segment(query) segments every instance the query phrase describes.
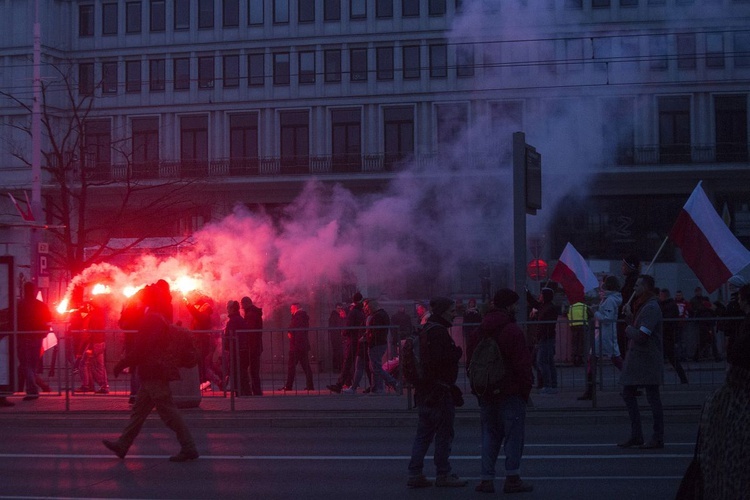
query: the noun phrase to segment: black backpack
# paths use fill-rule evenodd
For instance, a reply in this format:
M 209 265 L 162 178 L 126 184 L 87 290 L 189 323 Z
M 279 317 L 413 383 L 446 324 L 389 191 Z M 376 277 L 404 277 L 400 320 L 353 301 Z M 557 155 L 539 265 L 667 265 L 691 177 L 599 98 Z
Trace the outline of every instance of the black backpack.
M 425 376 L 424 369 L 428 355 L 426 332 L 431 328 L 432 324 L 429 323 L 417 329 L 403 341 L 400 362 L 404 379 L 407 383 L 413 386 L 421 385 L 424 381 Z
M 473 391 L 477 396 L 496 395 L 500 393 L 500 383 L 505 373 L 504 363 L 497 342 L 491 337 L 485 336 L 477 345 L 473 352 L 470 362 L 468 372 L 470 385 Z

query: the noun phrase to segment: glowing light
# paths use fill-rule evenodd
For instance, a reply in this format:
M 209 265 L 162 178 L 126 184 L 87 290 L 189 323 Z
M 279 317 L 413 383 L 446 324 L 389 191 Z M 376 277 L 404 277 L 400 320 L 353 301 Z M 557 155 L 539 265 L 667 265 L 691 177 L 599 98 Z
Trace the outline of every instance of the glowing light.
M 111 291 L 109 286 L 101 284 L 95 284 L 91 291 L 92 296 L 93 295 L 106 294 L 109 294 Z
M 186 276 L 180 276 L 175 282 L 173 286 L 174 289 L 179 291 L 184 295 L 191 291 L 198 289 L 198 281 L 192 277 Z
M 56 309 L 59 314 L 63 314 L 67 312 L 68 304 L 68 299 L 64 298 L 58 305 Z
M 127 286 L 122 290 L 123 295 L 128 298 L 133 296 L 141 287 Z

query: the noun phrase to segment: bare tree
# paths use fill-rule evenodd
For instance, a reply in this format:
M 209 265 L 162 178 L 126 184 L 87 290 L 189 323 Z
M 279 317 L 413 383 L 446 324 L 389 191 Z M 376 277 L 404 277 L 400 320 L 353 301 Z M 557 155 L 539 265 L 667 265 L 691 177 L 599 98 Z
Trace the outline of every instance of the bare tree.
M 43 170 L 47 172 L 52 187 L 45 186 L 43 193 L 46 222 L 50 227 L 50 254 L 53 266 L 65 270 L 73 276 L 93 264 L 113 259 L 138 247 L 147 238 L 175 234 L 175 221 L 195 204 L 197 177 L 158 176 L 159 163 L 152 167 L 158 172 L 146 180 L 134 169 L 131 137 L 111 140 L 104 144 L 91 140 L 91 128 L 96 119 L 108 118 L 97 112 L 97 92 L 81 93 L 78 82 L 72 76 L 74 64 L 51 65 L 55 75 L 42 83 L 41 119 L 43 132 L 42 154 L 44 159 Z M 5 96 L 28 113 L 29 119 L 9 124 L 26 135 L 31 143 L 31 100 L 0 91 L 0 95 Z M 30 165 L 27 148 L 13 146 L 10 153 L 24 163 Z M 126 244 L 111 245 L 113 238 L 129 236 Z M 182 237 L 164 246 L 178 246 L 186 237 Z M 101 151 L 107 152 L 108 161 L 99 161 Z M 123 161 L 117 165 L 110 160 L 113 156 Z

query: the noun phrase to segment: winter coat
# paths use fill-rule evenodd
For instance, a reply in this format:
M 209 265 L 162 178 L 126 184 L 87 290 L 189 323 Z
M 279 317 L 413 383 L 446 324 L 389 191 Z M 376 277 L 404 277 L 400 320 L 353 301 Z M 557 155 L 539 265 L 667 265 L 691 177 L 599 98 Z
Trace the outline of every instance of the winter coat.
M 617 332 L 617 325 L 618 313 L 622 304 L 622 296 L 620 292 L 614 291 L 605 291 L 604 296 L 597 310 L 594 315 L 599 324 L 600 334 L 603 338 L 616 338 Z
M 389 326 L 391 323 L 389 316 L 385 310 L 381 308 L 376 311 L 366 318 L 367 333 L 366 335 L 368 344 L 368 348 L 387 344 L 388 340 L 389 328 L 383 328 Z
M 500 398 L 511 396 L 519 396 L 527 401 L 533 385 L 532 364 L 530 352 L 526 344 L 524 333 L 510 315 L 504 311 L 494 310 L 485 315 L 480 328 L 483 335 L 488 335 L 494 338 L 498 345 L 504 364 L 505 374 L 500 383 Z
M 620 385 L 658 385 L 663 383 L 663 369 L 664 363 L 663 352 L 662 313 L 656 297 L 652 296 L 639 307 L 631 324 L 627 326 L 625 331 L 629 340 L 627 353 L 620 378 Z M 642 338 L 641 332 L 645 329 L 651 332 Z
M 244 310 L 244 320 L 248 330 L 263 330 L 262 309 L 254 305 L 252 305 Z M 262 332 L 258 331 L 256 332 L 247 332 L 247 341 L 250 352 L 258 354 L 262 353 L 263 349 L 262 338 Z
M 310 350 L 310 345 L 307 328 L 309 328 L 309 317 L 305 310 L 299 309 L 292 317 L 289 328 L 290 348 L 289 346 L 290 351 L 301 352 L 306 352 Z
M 423 364 L 424 382 L 419 384 L 415 388 L 415 400 L 417 404 L 430 406 L 433 402 L 438 401 L 450 392 L 457 379 L 458 371 L 458 363 L 463 353 L 463 349 L 455 344 L 448 330 L 452 325 L 441 317 L 437 316 L 431 316 L 421 335 L 425 335 L 424 342 L 420 342 L 421 348 L 426 347 L 425 352 L 419 352 Z

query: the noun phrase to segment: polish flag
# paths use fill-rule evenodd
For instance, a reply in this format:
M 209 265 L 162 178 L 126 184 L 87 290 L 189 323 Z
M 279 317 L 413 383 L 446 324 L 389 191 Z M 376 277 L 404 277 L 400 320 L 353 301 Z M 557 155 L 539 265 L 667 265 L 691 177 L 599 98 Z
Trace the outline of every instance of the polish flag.
M 699 182 L 681 211 L 669 235 L 672 240 L 681 250 L 684 260 L 696 275 L 708 293 L 715 291 L 733 275 L 738 273 L 750 263 L 750 253 L 735 237 L 719 215 L 706 195 Z
M 578 251 L 573 246 L 568 242 L 551 275 L 551 279 L 560 283 L 563 288 L 570 303 L 583 302 L 586 292 L 596 289 L 599 285 L 599 281 Z

